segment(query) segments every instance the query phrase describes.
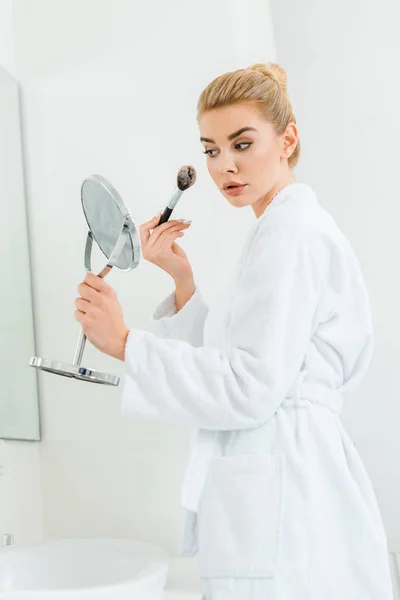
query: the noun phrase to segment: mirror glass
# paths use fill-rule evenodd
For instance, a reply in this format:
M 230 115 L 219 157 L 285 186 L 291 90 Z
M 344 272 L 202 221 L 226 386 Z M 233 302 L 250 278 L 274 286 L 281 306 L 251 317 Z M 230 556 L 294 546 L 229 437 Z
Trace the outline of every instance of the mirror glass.
M 83 181 L 81 191 L 82 205 L 86 220 L 96 242 L 107 259 L 111 256 L 120 235 L 125 218 L 129 213 L 115 188 L 104 178 L 99 175 L 92 175 Z M 139 248 L 133 246 L 136 237 L 138 243 L 136 228 L 133 229 L 134 236 L 130 235 L 126 236 L 126 242 L 114 266 L 122 270 L 129 270 L 133 268 L 135 260 L 139 258 Z
M 1 261 L 0 330 L 0 438 L 20 440 L 40 440 L 39 406 L 37 376 L 36 370 L 27 367 L 27 357 L 35 353 L 34 327 L 30 262 L 22 152 L 20 117 L 19 92 L 17 83 L 6 70 L 0 67 L 0 200 L 1 220 L 0 255 L 6 259 Z

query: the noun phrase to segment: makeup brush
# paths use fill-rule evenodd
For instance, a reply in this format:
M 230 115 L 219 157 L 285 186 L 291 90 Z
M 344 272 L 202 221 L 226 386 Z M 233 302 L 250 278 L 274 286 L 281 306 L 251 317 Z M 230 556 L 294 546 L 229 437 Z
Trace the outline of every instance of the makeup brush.
M 171 214 L 182 194 L 186 190 L 194 184 L 196 180 L 196 171 L 194 167 L 188 165 L 180 168 L 177 177 L 177 185 L 172 194 L 167 206 L 161 216 L 158 226 L 165 222 L 169 220 Z

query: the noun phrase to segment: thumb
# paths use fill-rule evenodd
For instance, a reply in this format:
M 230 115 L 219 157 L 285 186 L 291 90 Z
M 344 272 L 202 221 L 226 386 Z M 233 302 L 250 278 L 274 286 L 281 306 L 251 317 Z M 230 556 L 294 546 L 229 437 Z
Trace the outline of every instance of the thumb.
M 158 224 L 160 220 L 162 212 L 160 209 L 160 212 L 155 215 L 150 221 L 147 221 L 140 226 L 140 235 L 142 239 L 142 243 L 147 242 L 150 236 L 150 229 L 154 229 Z

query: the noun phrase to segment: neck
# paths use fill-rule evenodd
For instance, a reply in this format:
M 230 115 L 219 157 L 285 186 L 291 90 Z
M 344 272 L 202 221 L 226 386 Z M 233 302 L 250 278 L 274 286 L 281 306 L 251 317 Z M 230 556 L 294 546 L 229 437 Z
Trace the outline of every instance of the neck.
M 256 204 L 252 206 L 253 210 L 255 214 L 256 218 L 259 218 L 278 192 L 288 185 L 295 182 L 295 179 L 291 171 L 292 170 L 288 170 L 283 177 L 281 177 L 277 183 L 269 190 L 267 194 L 260 199 Z

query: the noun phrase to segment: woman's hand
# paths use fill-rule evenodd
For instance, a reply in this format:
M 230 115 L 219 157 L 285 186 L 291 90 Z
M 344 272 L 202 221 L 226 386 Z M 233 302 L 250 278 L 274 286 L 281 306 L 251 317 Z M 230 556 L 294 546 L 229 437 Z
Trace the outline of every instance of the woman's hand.
M 74 314 L 76 320 L 80 323 L 87 338 L 97 349 L 120 360 L 125 361 L 125 347 L 129 332 L 124 323 L 122 309 L 115 292 L 104 280 L 93 273 L 88 271 L 83 281 L 77 288 L 81 296 L 74 301 L 77 309 Z
M 142 252 L 143 258 L 159 267 L 172 276 L 175 282 L 181 281 L 192 275 L 192 269 L 186 254 L 183 250 L 174 240 L 184 235 L 184 230 L 190 226 L 190 223 L 184 223 L 183 220 L 170 220 L 157 227 L 161 215 L 157 215 L 147 222 L 140 226 L 140 233 Z

